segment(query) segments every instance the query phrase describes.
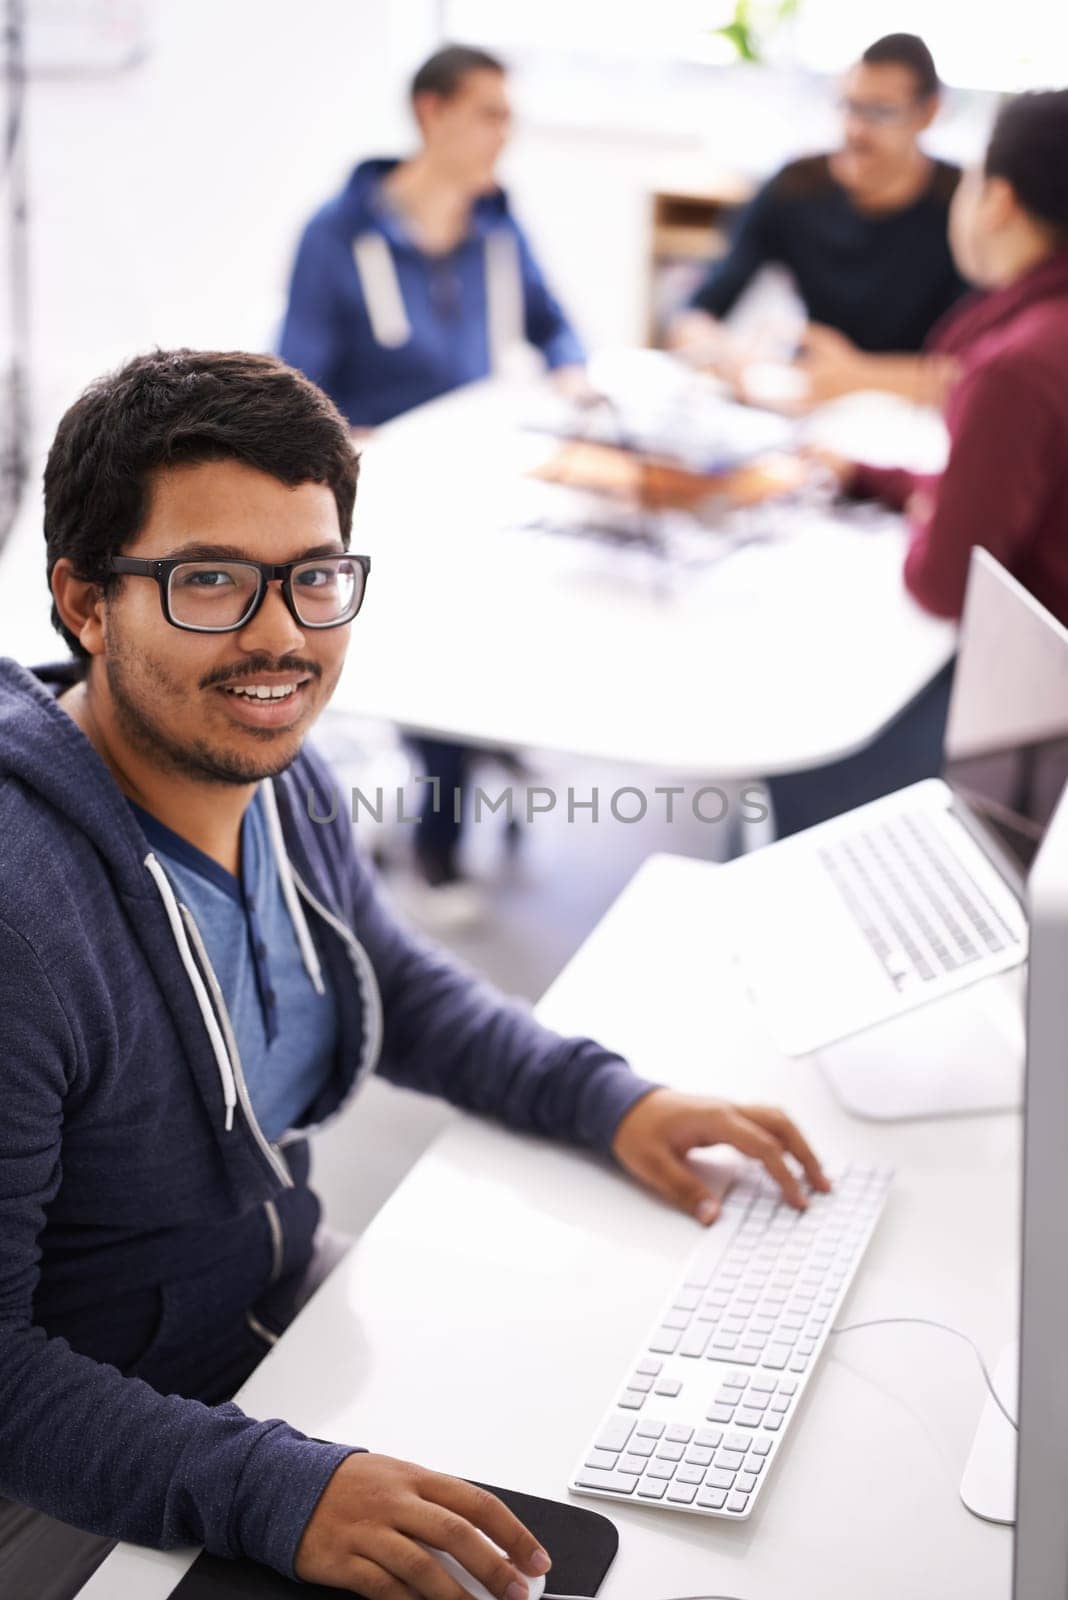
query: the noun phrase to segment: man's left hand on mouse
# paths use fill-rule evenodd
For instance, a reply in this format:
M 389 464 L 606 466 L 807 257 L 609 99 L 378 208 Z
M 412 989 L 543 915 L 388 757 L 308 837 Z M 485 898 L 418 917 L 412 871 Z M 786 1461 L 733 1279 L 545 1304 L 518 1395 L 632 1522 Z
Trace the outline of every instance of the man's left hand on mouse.
M 738 1105 L 710 1098 L 686 1095 L 669 1089 L 657 1089 L 640 1099 L 621 1120 L 611 1146 L 620 1165 L 650 1189 L 708 1226 L 719 1216 L 720 1203 L 687 1160 L 690 1151 L 726 1143 L 763 1164 L 789 1203 L 802 1210 L 807 1205 L 804 1185 L 787 1158 L 793 1156 L 811 1187 L 824 1193 L 831 1187 L 814 1153 L 792 1121 L 779 1109 L 755 1105 Z

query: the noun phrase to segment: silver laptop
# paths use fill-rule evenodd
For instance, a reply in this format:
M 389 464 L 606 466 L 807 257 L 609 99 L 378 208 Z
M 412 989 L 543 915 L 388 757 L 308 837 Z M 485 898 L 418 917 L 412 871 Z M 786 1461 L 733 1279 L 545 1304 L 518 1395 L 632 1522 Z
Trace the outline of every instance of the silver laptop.
M 904 1116 L 989 1108 L 1018 1102 L 1023 1053 L 1022 988 L 1028 934 L 1022 898 L 1028 870 L 1068 775 L 1068 632 L 984 551 L 974 550 L 944 747 L 943 778 L 920 783 L 744 857 L 726 869 L 735 881 L 736 949 L 749 989 L 780 1048 L 789 1056 L 819 1052 L 833 1084 L 851 1109 L 868 1116 Z

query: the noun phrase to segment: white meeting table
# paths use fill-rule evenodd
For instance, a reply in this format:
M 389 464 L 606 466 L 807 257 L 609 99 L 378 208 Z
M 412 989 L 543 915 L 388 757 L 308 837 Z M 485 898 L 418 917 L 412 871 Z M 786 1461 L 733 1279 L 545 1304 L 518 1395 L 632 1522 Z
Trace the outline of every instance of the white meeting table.
M 462 1116 L 430 1148 L 237 1397 L 252 1415 L 281 1415 L 310 1434 L 343 1439 L 465 1476 L 564 1500 L 568 1477 L 696 1240 L 696 1224 L 642 1193 L 596 1158 Z M 854 1160 L 892 1164 L 898 1177 L 843 1314 L 850 1321 L 892 1315 L 932 1317 L 970 1333 L 992 1363 L 1016 1330 L 1019 1118 L 1009 1115 L 897 1125 L 854 1122 L 839 1109 L 814 1065 L 779 1058 L 745 998 L 721 938 L 730 868 L 659 855 L 649 859 L 537 1008 L 543 1021 L 566 1032 L 589 1032 L 626 1053 L 638 1070 L 689 1090 L 785 1105 L 829 1164 Z M 974 1357 L 959 1341 L 931 1328 L 892 1326 L 832 1338 L 751 1519 L 735 1524 L 626 1503 L 575 1499 L 609 1516 L 620 1530 L 620 1551 L 601 1591 L 604 1600 L 713 1595 L 773 1600 L 1009 1600 L 1012 1532 L 974 1519 L 959 1500 L 959 1482 L 985 1395 Z M 83 1590 L 81 1600 L 164 1600 L 194 1557 L 194 1552 L 159 1553 L 121 1545 Z
M 688 778 L 745 779 L 816 766 L 864 748 L 920 691 L 952 655 L 954 628 L 925 614 L 905 592 L 901 572 L 906 537 L 902 519 L 887 513 L 861 529 L 827 506 L 788 514 L 790 534 L 740 548 L 713 564 L 692 567 L 558 532 L 535 532 L 522 525 L 532 506 L 566 508 L 569 491 L 530 483 L 526 474 L 559 447 L 523 425 L 538 399 L 532 385 L 492 380 L 453 393 L 381 428 L 364 448 L 352 547 L 373 557 L 371 582 L 333 705 L 435 737 L 578 756 Z M 853 450 L 880 446 L 884 456 L 914 452 L 917 418 L 900 402 L 864 395 L 836 408 L 817 435 Z M 785 522 L 781 510 L 746 511 L 748 531 Z

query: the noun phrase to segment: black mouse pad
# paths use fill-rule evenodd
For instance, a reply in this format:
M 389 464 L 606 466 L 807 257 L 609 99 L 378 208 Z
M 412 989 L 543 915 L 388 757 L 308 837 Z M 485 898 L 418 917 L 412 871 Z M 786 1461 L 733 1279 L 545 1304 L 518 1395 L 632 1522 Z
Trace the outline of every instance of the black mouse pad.
M 618 1550 L 618 1531 L 606 1517 L 587 1509 L 486 1484 L 482 1486 L 501 1499 L 548 1550 L 554 1562 L 546 1583 L 553 1594 L 596 1596 Z M 318 1585 L 298 1584 L 257 1563 L 245 1560 L 233 1561 L 203 1553 L 172 1593 L 172 1600 L 297 1600 L 336 1600 L 343 1591 Z

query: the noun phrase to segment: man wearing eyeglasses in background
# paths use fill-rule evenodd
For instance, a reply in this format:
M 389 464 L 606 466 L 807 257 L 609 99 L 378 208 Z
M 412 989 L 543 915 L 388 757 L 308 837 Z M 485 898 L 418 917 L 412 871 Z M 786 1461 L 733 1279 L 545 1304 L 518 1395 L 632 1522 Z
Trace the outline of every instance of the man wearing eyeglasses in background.
M 844 79 L 841 96 L 842 144 L 835 152 L 792 161 L 760 190 L 743 214 L 728 254 L 712 271 L 668 332 L 671 345 L 693 359 L 731 373 L 740 356 L 722 322 L 762 267 L 773 263 L 789 268 L 810 320 L 797 366 L 805 378 L 809 404 L 857 389 L 878 387 L 918 401 L 940 401 L 951 372 L 947 361 L 917 355 L 934 325 L 966 289 L 952 259 L 947 236 L 949 206 L 961 173 L 956 166 L 927 156 L 919 142 L 939 110 L 939 79 L 928 47 L 915 35 L 899 33 L 884 37 L 868 48 Z M 744 371 L 737 374 L 744 393 Z
M 797 1207 L 827 1179 L 784 1113 L 678 1094 L 643 1080 L 593 1040 L 560 1038 L 403 930 L 382 902 L 327 769 L 303 741 L 336 686 L 371 564 L 348 550 L 358 470 L 347 427 L 330 400 L 299 374 L 270 356 L 174 351 L 142 356 L 90 387 L 62 419 L 45 471 L 45 530 L 54 619 L 74 659 L 36 672 L 0 660 L 0 1590 L 41 1600 L 69 1600 L 117 1537 L 161 1547 L 193 1543 L 357 1593 L 463 1600 L 463 1593 L 416 1541 L 446 1549 L 500 1600 L 521 1600 L 549 1559 L 500 1501 L 462 1481 L 361 1448 L 312 1441 L 279 1420 L 256 1421 L 229 1401 L 330 1267 L 309 1178 L 309 1134 L 338 1111 L 369 1071 L 524 1130 L 595 1149 L 707 1225 L 719 1207 L 685 1157 L 692 1148 L 728 1142 L 762 1161 Z M 362 672 L 389 671 L 389 661 L 362 659 Z

